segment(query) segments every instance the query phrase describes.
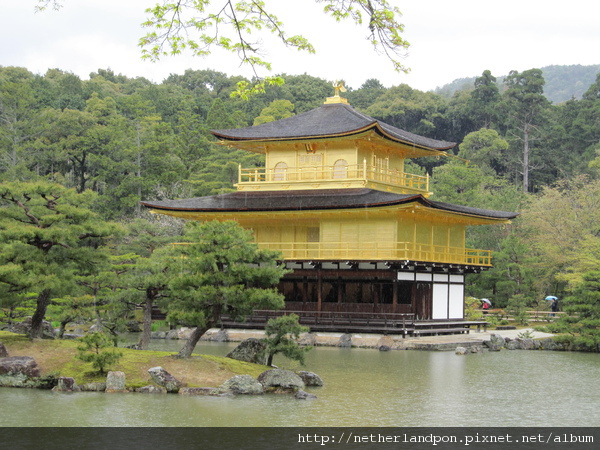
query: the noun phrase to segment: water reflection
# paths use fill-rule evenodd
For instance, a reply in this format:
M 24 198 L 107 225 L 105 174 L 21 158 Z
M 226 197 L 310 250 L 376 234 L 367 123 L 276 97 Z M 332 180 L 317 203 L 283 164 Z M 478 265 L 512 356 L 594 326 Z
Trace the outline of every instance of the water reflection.
M 319 347 L 308 353 L 306 368 L 319 374 L 327 385 L 310 390 L 319 397 L 314 401 L 298 401 L 289 396 L 265 396 L 228 398 L 190 397 L 174 395 L 109 394 L 95 393 L 64 394 L 45 391 L 1 388 L 2 410 L 0 417 L 0 426 L 336 426 L 452 426 L 489 425 L 491 420 L 495 426 L 600 426 L 600 392 L 589 387 L 600 384 L 599 355 L 557 352 L 509 351 L 458 356 L 451 352 L 400 351 L 380 352 L 374 350 Z M 236 344 L 224 343 L 199 343 L 198 353 L 225 355 Z M 153 348 L 179 351 L 181 342 L 153 341 Z M 281 358 L 275 364 L 288 365 Z

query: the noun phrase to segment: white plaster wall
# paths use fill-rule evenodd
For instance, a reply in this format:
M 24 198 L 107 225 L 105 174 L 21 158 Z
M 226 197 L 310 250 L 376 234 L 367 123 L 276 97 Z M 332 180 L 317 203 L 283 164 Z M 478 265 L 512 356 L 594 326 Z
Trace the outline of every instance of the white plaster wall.
M 434 283 L 433 288 L 433 300 L 432 319 L 448 319 L 448 284 Z
M 449 311 L 449 319 L 462 319 L 464 314 L 464 285 L 460 284 L 453 284 L 455 285 L 450 285 L 450 289 L 449 294 L 450 294 Z

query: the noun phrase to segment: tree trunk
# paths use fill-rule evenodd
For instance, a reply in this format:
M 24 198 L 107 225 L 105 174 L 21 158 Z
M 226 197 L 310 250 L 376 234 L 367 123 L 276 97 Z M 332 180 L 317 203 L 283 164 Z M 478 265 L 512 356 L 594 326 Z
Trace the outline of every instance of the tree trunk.
M 60 339 L 63 339 L 66 328 L 66 325 L 70 322 L 68 321 L 62 321 L 60 324 L 59 332 L 57 337 Z
M 140 128 L 140 124 L 139 120 L 136 120 L 136 131 L 137 135 L 136 142 L 138 151 L 137 156 L 137 175 L 136 173 L 137 179 L 138 197 L 141 201 L 142 196 L 142 192 L 141 169 L 141 149 Z M 140 212 L 141 210 L 141 205 L 139 201 L 137 203 L 137 211 Z
M 198 327 L 194 329 L 183 348 L 179 352 L 177 356 L 179 358 L 189 358 L 194 350 L 197 343 L 202 336 L 206 331 L 212 327 L 206 326 L 204 327 Z
M 147 296 L 144 304 L 143 315 L 143 329 L 141 337 L 138 346 L 140 350 L 147 350 L 148 348 L 151 336 L 152 318 L 153 297 Z
M 523 139 L 524 137 L 523 148 L 523 192 L 527 194 L 529 187 L 529 162 L 530 152 L 529 141 L 530 129 L 527 123 L 524 128 L 524 134 Z
M 96 312 L 95 310 L 96 318 L 95 322 L 96 328 L 96 332 L 103 332 L 104 330 L 104 326 L 102 318 L 100 312 L 99 307 L 96 307 Z
M 40 338 L 42 335 L 42 326 L 45 316 L 47 308 L 50 303 L 51 299 L 51 291 L 48 289 L 44 289 L 38 296 L 37 300 L 37 304 L 35 312 L 32 317 L 30 336 L 33 338 Z

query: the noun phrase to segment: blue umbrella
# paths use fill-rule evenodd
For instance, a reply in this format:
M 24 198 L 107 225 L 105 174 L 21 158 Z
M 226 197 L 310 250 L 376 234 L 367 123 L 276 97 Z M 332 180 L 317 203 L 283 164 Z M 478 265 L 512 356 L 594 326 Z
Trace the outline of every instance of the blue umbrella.
M 544 299 L 548 301 L 558 300 L 558 298 L 554 296 L 548 296 Z

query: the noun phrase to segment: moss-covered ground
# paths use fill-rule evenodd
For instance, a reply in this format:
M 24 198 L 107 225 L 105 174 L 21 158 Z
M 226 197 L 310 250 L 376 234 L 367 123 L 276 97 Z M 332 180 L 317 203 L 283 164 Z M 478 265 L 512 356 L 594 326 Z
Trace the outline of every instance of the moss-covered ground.
M 119 361 L 106 369 L 125 372 L 127 386 L 133 388 L 153 384 L 147 370 L 152 367 L 161 366 L 188 387 L 216 387 L 235 375 L 248 374 L 255 377 L 269 368 L 265 366 L 243 362 L 223 357 L 193 354 L 189 359 L 176 359 L 173 352 L 153 351 L 142 351 L 124 348 L 119 348 L 123 355 Z M 101 381 L 105 381 L 106 375 L 97 373 L 89 363 L 85 363 L 77 359 L 77 346 L 81 344 L 76 340 L 32 340 L 25 336 L 0 330 L 0 340 L 5 346 L 10 356 L 29 356 L 35 359 L 41 371 L 42 376 L 48 375 L 73 377 L 78 384 Z

